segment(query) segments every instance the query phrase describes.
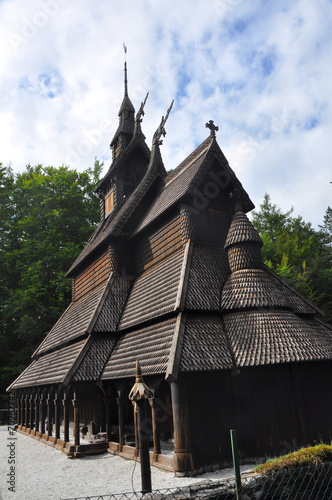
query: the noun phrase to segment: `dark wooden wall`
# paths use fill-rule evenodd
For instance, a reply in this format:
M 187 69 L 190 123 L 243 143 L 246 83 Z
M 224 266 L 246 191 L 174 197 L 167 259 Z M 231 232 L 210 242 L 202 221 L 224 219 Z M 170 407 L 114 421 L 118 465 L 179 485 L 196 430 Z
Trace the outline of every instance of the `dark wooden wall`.
M 231 458 L 229 429 L 233 428 L 237 429 L 239 450 L 242 457 L 273 456 L 289 452 L 302 446 L 322 441 L 331 442 L 332 418 L 332 404 L 329 391 L 332 380 L 331 364 L 327 362 L 307 362 L 288 365 L 274 365 L 241 369 L 241 375 L 234 377 L 228 372 L 220 372 L 181 374 L 187 379 L 189 414 L 191 430 L 191 440 L 197 465 Z
M 73 279 L 73 301 L 77 300 L 90 291 L 94 288 L 98 286 L 107 281 L 110 274 L 111 269 L 110 262 L 110 257 L 109 250 L 97 258 L 78 276 Z
M 182 247 L 181 230 L 181 220 L 180 215 L 178 215 L 153 233 L 142 237 L 137 242 L 135 248 L 136 249 L 135 256 L 135 266 L 137 274 L 139 274 L 150 267 L 173 253 L 177 250 Z

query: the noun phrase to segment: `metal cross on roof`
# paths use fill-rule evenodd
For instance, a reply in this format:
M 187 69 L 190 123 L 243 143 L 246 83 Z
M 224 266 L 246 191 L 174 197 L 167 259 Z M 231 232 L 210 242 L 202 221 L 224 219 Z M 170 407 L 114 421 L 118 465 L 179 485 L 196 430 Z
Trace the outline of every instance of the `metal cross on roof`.
M 211 120 L 207 123 L 206 124 L 206 128 L 209 128 L 210 130 L 210 134 L 213 138 L 214 137 L 216 136 L 215 132 L 219 130 L 219 127 L 214 125 L 214 121 L 212 120 Z

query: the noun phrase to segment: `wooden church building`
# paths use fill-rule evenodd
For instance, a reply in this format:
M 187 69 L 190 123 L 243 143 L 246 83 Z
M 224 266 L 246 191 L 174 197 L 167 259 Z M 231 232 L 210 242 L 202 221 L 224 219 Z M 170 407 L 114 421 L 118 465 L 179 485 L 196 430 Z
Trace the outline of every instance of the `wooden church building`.
M 18 400 L 17 422 L 20 431 L 58 447 L 72 456 L 105 451 L 129 458 L 137 457 L 135 408 L 128 397 L 135 380 L 136 360 L 140 363 L 145 382 L 152 390 L 146 426 L 151 437 L 150 458 L 153 465 L 180 473 L 197 470 L 208 464 L 221 463 L 230 458 L 229 429 L 236 428 L 241 457 L 272 455 L 320 440 L 331 441 L 332 417 L 331 387 L 332 328 L 321 320 L 317 308 L 263 264 L 261 251 L 262 241 L 246 215 L 254 206 L 226 159 L 216 140 L 216 128 L 210 120 L 208 137 L 170 173 L 166 171 L 160 151 L 167 115 L 155 132 L 150 150 L 141 129 L 144 102 L 136 115 L 128 93 L 125 66 L 125 90 L 119 113 L 119 125 L 111 143 L 113 161 L 96 191 L 101 209 L 100 223 L 68 272 L 72 280 L 72 302 L 34 353 L 32 362 L 7 390 L 15 390 Z

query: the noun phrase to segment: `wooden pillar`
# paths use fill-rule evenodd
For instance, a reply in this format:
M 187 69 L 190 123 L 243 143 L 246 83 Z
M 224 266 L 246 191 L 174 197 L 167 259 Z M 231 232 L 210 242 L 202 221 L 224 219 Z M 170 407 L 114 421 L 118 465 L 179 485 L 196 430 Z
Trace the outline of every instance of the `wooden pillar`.
M 31 392 L 29 400 L 29 427 L 31 431 L 33 428 L 33 409 L 34 411 L 33 396 Z
M 26 394 L 24 401 L 24 425 L 26 429 L 28 425 L 28 394 Z
M 17 397 L 17 418 L 16 416 L 17 425 L 20 425 L 20 406 L 21 408 L 20 394 L 18 394 Z
M 64 441 L 68 442 L 70 441 L 69 434 L 69 402 L 67 393 L 65 391 L 64 396 L 64 397 L 62 401 L 63 405 L 63 411 L 64 429 Z
M 151 397 L 149 401 L 151 408 L 152 423 L 153 437 L 154 448 L 153 461 L 157 461 L 159 456 L 157 455 L 161 453 L 160 442 L 160 437 L 159 428 L 156 416 L 157 410 L 155 398 L 156 397 Z
M 23 424 L 23 398 L 22 394 L 20 394 L 19 401 L 19 406 L 18 421 L 18 425 L 22 426 Z
M 118 412 L 119 432 L 119 451 L 122 451 L 124 443 L 124 426 L 123 407 L 123 401 L 121 397 L 121 393 L 122 392 L 118 391 L 119 396 L 116 400 L 118 407 Z
M 41 394 L 40 405 L 40 432 L 41 434 L 45 434 L 45 419 L 46 409 L 45 394 L 43 393 Z
M 58 396 L 58 393 L 55 394 L 54 405 L 54 410 L 55 430 L 55 438 L 56 440 L 60 439 L 60 417 L 61 413 L 60 408 L 60 400 Z
M 36 435 L 39 431 L 39 397 L 38 393 L 36 393 L 34 402 L 35 416 L 35 433 Z
M 79 424 L 79 401 L 76 396 L 76 393 L 74 393 L 74 398 L 72 402 L 74 409 L 74 444 L 79 447 L 80 443 Z
M 53 410 L 53 403 L 50 391 L 48 394 L 48 396 L 46 401 L 47 407 L 47 419 L 48 423 L 47 428 L 47 434 L 49 437 L 52 436 L 52 428 L 53 424 L 52 423 L 53 413 L 52 408 Z
M 108 387 L 105 392 L 104 402 L 105 408 L 105 413 L 106 433 L 106 441 L 109 443 L 111 440 L 111 420 L 110 403 L 111 399 L 110 394 L 110 388 Z
M 171 390 L 173 413 L 174 437 L 174 448 L 173 463 L 175 472 L 185 472 L 193 469 L 194 467 L 193 461 L 190 450 L 190 444 L 189 433 L 190 433 L 188 416 L 187 395 L 185 390 L 185 386 L 177 381 L 171 383 Z

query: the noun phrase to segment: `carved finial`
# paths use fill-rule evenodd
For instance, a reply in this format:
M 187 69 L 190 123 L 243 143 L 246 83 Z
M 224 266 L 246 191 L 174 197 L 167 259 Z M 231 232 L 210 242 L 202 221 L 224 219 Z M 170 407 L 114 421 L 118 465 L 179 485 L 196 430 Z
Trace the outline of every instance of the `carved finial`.
M 163 136 L 165 137 L 166 134 L 165 125 L 171 110 L 174 102 L 174 100 L 172 100 L 171 104 L 167 111 L 166 116 L 162 116 L 161 122 L 159 126 L 154 135 L 153 140 L 153 144 L 163 145 L 162 144 L 163 140 L 160 140 L 160 137 Z
M 144 382 L 140 366 L 138 359 L 136 362 L 136 381 L 129 394 L 129 399 L 133 401 L 138 401 L 142 399 L 148 399 L 152 397 L 153 395 L 152 391 Z
M 206 124 L 206 128 L 209 128 L 210 130 L 210 134 L 212 137 L 216 137 L 216 136 L 215 132 L 219 130 L 219 127 L 214 125 L 214 121 L 212 120 L 211 120 L 207 123 Z
M 137 113 L 136 117 L 136 121 L 142 122 L 142 118 L 140 117 L 144 116 L 144 107 L 148 97 L 149 93 L 150 92 L 148 92 L 145 98 L 144 102 L 142 102 L 140 107 Z

